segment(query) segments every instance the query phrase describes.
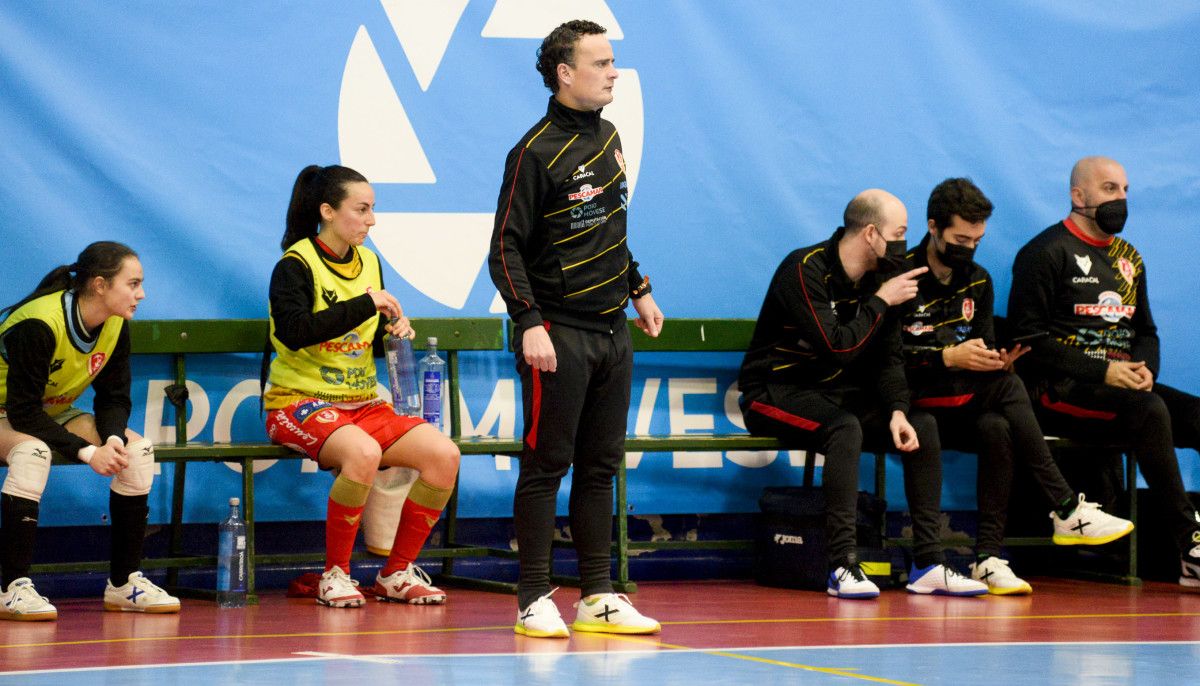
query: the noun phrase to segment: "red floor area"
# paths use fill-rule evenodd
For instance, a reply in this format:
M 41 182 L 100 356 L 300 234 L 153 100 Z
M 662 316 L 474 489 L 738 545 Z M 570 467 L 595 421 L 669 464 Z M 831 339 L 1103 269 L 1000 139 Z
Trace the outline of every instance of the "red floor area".
M 1200 595 L 1168 584 L 1148 584 L 1141 588 L 1039 578 L 1032 597 L 957 599 L 915 596 L 891 589 L 876 601 L 837 601 L 819 593 L 770 589 L 740 582 L 646 583 L 634 600 L 640 609 L 664 623 L 662 636 L 629 638 L 576 635 L 568 640 L 530 639 L 513 635 L 514 597 L 450 589 L 450 603 L 441 607 L 418 607 L 372 602 L 359 610 L 336 610 L 272 593 L 264 596 L 261 605 L 243 610 L 218 610 L 211 602 L 185 601 L 181 615 L 141 616 L 103 612 L 99 599 L 55 600 L 61 619 L 50 623 L 0 622 L 0 671 L 96 666 L 260 659 L 290 657 L 301 651 L 358 655 L 411 653 L 506 653 L 643 649 L 657 645 L 667 648 L 695 648 L 965 642 L 1169 641 L 1200 639 Z M 568 623 L 573 617 L 574 590 L 564 588 L 555 595 Z

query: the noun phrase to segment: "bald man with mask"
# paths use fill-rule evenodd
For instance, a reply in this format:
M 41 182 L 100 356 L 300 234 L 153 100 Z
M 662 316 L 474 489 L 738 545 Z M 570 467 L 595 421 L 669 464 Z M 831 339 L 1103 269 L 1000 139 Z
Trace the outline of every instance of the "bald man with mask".
M 1016 336 L 1046 332 L 1050 335 L 1034 342 L 1021 367 L 1040 423 L 1047 434 L 1128 442 L 1136 455 L 1144 478 L 1168 517 L 1167 526 L 1181 557 L 1180 585 L 1200 588 L 1200 519 L 1185 493 L 1174 447 L 1200 448 L 1200 398 L 1159 383 L 1159 341 L 1147 294 L 1147 275 L 1140 253 L 1120 235 L 1127 216 L 1128 180 L 1122 164 L 1105 157 L 1086 157 L 1075 163 L 1070 176 L 1071 209 L 1067 218 L 1041 232 L 1020 250 L 1014 263 L 1008 314 Z
M 769 285 L 739 377 L 742 413 L 750 433 L 779 437 L 794 445 L 826 455 L 821 485 L 825 495 L 829 571 L 827 594 L 838 598 L 869 599 L 879 596 L 879 588 L 865 575 L 856 557 L 855 523 L 860 455 L 863 449 L 897 451 L 903 459 L 906 498 L 912 515 L 914 566 L 909 575 L 908 591 L 921 594 L 978 595 L 987 593 L 987 585 L 963 576 L 945 564 L 940 538 L 941 455 L 936 422 L 927 412 L 910 410 L 899 332 L 899 306 L 917 295 L 917 281 L 928 269 L 905 270 L 907 212 L 901 200 L 886 191 L 872 188 L 857 195 L 845 208 L 843 224 L 824 242 L 791 252 L 780 264 Z

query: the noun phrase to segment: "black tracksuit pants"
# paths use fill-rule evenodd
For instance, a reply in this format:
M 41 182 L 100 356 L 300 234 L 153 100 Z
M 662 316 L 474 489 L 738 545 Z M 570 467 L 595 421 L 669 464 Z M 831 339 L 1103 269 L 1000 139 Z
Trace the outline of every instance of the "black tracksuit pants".
M 1086 439 L 1092 438 L 1130 445 L 1151 491 L 1167 513 L 1169 530 L 1182 554 L 1200 543 L 1200 523 L 1183 487 L 1175 446 L 1200 450 L 1200 398 L 1156 382 L 1151 392 L 1119 388 L 1103 384 L 1076 383 L 1052 393 L 1044 393 L 1034 401 L 1037 416 L 1047 434 Z
M 623 324 L 609 333 L 594 332 L 556 323 L 546 324 L 557 358 L 557 370 L 551 373 L 534 370 L 524 360 L 519 337 L 516 346 L 517 369 L 521 378 L 524 415 L 524 446 L 514 500 L 514 520 L 519 556 L 518 604 L 523 609 L 551 590 L 550 577 L 557 494 L 561 481 L 573 464 L 569 510 L 572 537 L 577 553 L 582 596 L 611 592 L 611 550 L 614 476 L 623 458 L 632 375 L 632 349 L 628 329 Z
M 741 404 L 747 428 L 752 434 L 778 437 L 798 447 L 823 454 L 825 458 L 822 480 L 826 503 L 826 526 L 829 545 L 828 554 L 831 568 L 841 566 L 855 555 L 855 527 L 860 456 L 862 451 L 895 452 L 889 426 L 890 414 L 879 409 L 867 394 L 854 390 L 820 391 L 770 384 L 764 393 L 753 397 L 744 395 Z M 908 420 L 916 432 L 920 446 L 916 451 L 902 454 L 905 491 L 913 523 L 913 562 L 921 568 L 944 561 L 940 531 L 941 464 L 939 439 L 935 419 L 922 410 L 908 412 Z
M 976 549 L 979 554 L 1000 555 L 1011 494 L 1015 457 L 1026 463 L 1048 500 L 1048 507 L 1059 508 L 1076 496 L 1058 468 L 1046 444 L 1024 385 L 1016 375 L 1005 372 L 955 372 L 954 394 L 914 389 L 914 405 L 931 413 L 936 419 L 943 447 L 972 452 L 978 456 L 977 493 L 979 522 Z

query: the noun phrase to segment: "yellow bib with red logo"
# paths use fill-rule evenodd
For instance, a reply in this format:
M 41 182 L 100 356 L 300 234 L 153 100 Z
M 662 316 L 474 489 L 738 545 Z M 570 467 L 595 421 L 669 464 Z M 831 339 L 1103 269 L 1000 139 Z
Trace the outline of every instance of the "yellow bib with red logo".
M 68 300 L 66 291 L 57 291 L 32 300 L 11 313 L 0 326 L 0 342 L 9 329 L 21 322 L 32 319 L 40 320 L 49 326 L 55 339 L 55 345 L 42 402 L 44 411 L 53 417 L 67 410 L 88 387 L 110 359 L 124 321 L 120 316 L 109 317 L 102 326 L 98 336 L 89 349 L 86 343 L 74 340 L 68 329 L 68 317 L 75 314 L 67 312 Z M 0 360 L 0 409 L 6 404 L 8 365 L 6 353 Z
M 375 398 L 377 382 L 372 346 L 379 321 L 378 316 L 372 316 L 341 337 L 296 350 L 290 350 L 275 337 L 275 321 L 272 313 L 270 321 L 271 342 L 276 354 L 271 364 L 269 379 L 272 386 L 263 400 L 266 409 L 279 409 L 303 397 L 312 397 L 331 402 L 356 402 Z M 314 313 L 328 309 L 331 305 L 360 296 L 370 289 L 382 290 L 381 272 L 378 258 L 371 250 L 352 246 L 356 257 L 345 265 L 328 262 L 319 255 L 311 240 L 305 239 L 291 245 L 282 259 L 298 259 L 305 263 L 313 278 Z

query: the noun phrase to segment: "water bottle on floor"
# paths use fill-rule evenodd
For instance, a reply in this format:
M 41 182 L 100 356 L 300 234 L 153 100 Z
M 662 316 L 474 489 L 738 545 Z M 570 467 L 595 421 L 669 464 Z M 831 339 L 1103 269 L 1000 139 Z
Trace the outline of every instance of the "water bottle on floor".
M 386 342 L 386 359 L 393 407 L 397 415 L 414 416 L 421 416 L 421 398 L 417 373 L 417 368 L 411 342 L 407 337 L 389 336 Z
M 420 362 L 420 371 L 422 402 L 422 416 L 424 420 L 439 430 L 442 430 L 442 420 L 443 398 L 446 385 L 446 362 L 437 355 L 437 345 L 438 341 L 436 337 L 428 337 L 427 342 L 427 352 Z
M 220 608 L 240 608 L 246 605 L 247 552 L 245 523 L 239 512 L 239 499 L 235 497 L 229 499 L 230 511 L 229 516 L 220 523 L 217 577 L 217 603 Z

